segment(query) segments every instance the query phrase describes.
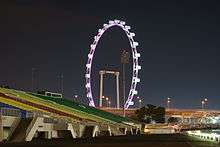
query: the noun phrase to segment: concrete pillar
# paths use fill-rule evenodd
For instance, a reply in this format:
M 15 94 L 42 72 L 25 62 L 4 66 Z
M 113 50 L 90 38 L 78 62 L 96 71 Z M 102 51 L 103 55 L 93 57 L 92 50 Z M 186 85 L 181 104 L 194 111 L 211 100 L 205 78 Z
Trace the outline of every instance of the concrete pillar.
M 131 134 L 132 136 L 134 134 L 133 130 L 134 129 L 130 128 Z
M 119 72 L 114 73 L 116 74 L 116 84 L 117 98 L 117 109 L 121 108 L 120 107 L 119 94 Z
M 109 135 L 112 136 L 112 133 L 111 128 L 112 127 L 108 126 Z
M 92 137 L 94 137 L 98 136 L 99 128 L 97 125 L 95 126 L 94 126 L 93 130 Z
M 82 137 L 85 129 L 85 125 L 83 125 L 79 124 L 79 137 Z
M 52 131 L 47 131 L 46 134 L 46 139 L 52 139 Z
M 127 126 L 124 130 L 124 134 L 127 135 L 127 129 L 128 131 Z
M 76 138 L 77 136 L 77 134 L 72 124 L 70 123 L 68 123 L 68 129 L 66 130 L 70 130 L 73 138 Z
M 58 131 L 57 130 L 53 130 L 52 133 L 52 138 L 58 138 Z

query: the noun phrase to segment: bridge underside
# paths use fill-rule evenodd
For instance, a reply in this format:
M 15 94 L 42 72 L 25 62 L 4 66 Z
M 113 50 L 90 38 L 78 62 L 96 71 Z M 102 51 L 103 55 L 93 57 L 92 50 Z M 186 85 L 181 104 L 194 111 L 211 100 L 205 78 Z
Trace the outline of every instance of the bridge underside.
M 67 138 L 65 137 L 72 138 L 90 137 L 103 136 L 112 136 L 132 134 L 134 135 L 140 133 L 140 129 L 138 128 L 125 126 L 125 125 L 116 124 L 114 125 L 108 124 L 104 124 L 93 122 L 69 122 L 62 119 L 52 118 L 50 116 L 44 115 L 35 115 L 32 117 L 23 118 L 19 117 L 11 116 L 2 116 L 1 114 L 0 121 L 0 128 L 1 140 L 9 141 L 11 142 L 30 141 L 35 138 L 44 138 L 48 139 L 57 138 Z

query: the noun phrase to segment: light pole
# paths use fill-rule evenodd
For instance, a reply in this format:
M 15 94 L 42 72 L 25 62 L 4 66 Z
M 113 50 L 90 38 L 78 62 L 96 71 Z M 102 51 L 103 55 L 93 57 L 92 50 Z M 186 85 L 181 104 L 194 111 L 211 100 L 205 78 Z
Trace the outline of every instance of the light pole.
M 201 102 L 202 106 L 202 110 L 204 110 L 205 101 L 203 99 Z
M 125 89 L 126 91 L 125 87 L 126 83 L 125 82 L 125 65 L 129 63 L 129 53 L 125 50 L 124 49 L 121 55 L 122 70 L 123 72 L 122 71 L 123 75 L 122 73 L 123 79 L 122 77 L 123 81 L 123 115 L 125 118 Z
M 167 108 L 170 109 L 171 98 L 169 96 L 167 99 Z
M 33 93 L 35 89 L 34 86 L 34 81 L 35 73 L 36 69 L 34 68 L 32 68 L 32 83 L 31 88 L 32 86 L 32 91 Z
M 74 95 L 74 101 L 78 101 L 78 95 Z
M 206 98 L 205 97 L 204 102 L 205 102 L 204 107 L 207 108 L 208 108 L 208 99 Z
M 139 99 L 139 108 L 143 107 L 142 106 L 142 101 L 143 100 Z
M 108 107 L 109 98 L 108 97 L 104 98 L 106 99 L 106 107 Z
M 62 95 L 64 91 L 63 84 L 63 80 L 64 76 L 63 73 L 60 73 L 58 76 L 58 80 L 59 84 L 58 82 L 59 86 L 59 91 Z
M 140 97 L 138 95 L 137 97 L 137 104 L 139 102 Z M 138 104 L 137 105 L 137 107 L 139 107 Z
M 108 104 L 109 109 L 111 106 L 111 101 L 109 99 Z

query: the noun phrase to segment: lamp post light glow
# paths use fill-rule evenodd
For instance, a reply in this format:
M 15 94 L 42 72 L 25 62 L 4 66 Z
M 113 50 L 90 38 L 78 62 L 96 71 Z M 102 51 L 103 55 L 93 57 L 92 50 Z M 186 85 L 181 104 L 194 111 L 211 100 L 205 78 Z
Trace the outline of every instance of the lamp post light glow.
M 73 103 L 74 101 L 77 102 L 81 102 L 79 97 L 76 93 L 73 97 Z
M 138 100 L 139 104 L 139 108 L 143 107 L 142 106 L 142 100 L 140 99 Z
M 204 100 L 205 104 L 205 108 L 209 107 L 208 106 L 208 99 L 206 97 Z
M 167 99 L 167 108 L 170 109 L 171 98 L 169 96 Z
M 201 103 L 202 103 L 202 109 L 206 109 L 208 104 L 208 98 L 204 98 Z
M 108 107 L 111 107 L 111 101 L 108 101 Z
M 106 107 L 108 107 L 109 102 L 109 98 L 107 97 L 105 97 L 106 103 Z
M 203 100 L 201 101 L 202 107 L 202 109 L 204 109 L 205 101 Z
M 169 96 L 167 99 L 167 108 L 170 109 L 171 98 Z

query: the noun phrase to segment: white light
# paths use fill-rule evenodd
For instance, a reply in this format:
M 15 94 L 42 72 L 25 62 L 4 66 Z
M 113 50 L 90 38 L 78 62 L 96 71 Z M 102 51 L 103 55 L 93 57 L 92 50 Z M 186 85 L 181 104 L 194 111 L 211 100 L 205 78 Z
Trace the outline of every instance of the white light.
M 89 106 L 94 107 L 95 107 L 94 103 L 91 101 L 90 100 Z
M 100 38 L 96 36 L 94 37 L 95 41 L 98 41 L 99 39 Z
M 91 58 L 94 56 L 92 54 L 88 54 L 88 58 L 92 59 Z
M 124 21 L 120 21 L 120 24 L 125 25 L 125 22 Z
M 140 64 L 139 66 L 138 64 L 137 69 L 140 70 L 141 68 Z
M 107 27 L 109 25 L 107 24 L 103 24 L 103 27 Z
M 140 78 L 134 78 L 135 82 L 140 82 Z
M 92 50 L 94 50 L 96 46 L 97 45 L 91 44 L 90 46 Z
M 91 93 L 88 93 L 87 96 L 88 98 L 92 98 L 92 97 Z
M 133 90 L 133 94 L 136 95 L 139 93 L 135 90 Z
M 128 30 L 132 28 L 129 26 L 125 26 L 125 30 L 126 29 Z
M 99 29 L 98 31 L 99 33 L 103 33 L 105 31 L 103 29 Z
M 136 53 L 135 55 L 136 57 L 140 57 L 140 53 Z
M 141 68 L 140 64 L 139 66 L 138 64 L 135 68 L 135 70 L 140 70 Z
M 133 37 L 135 36 L 135 33 L 130 33 L 130 36 Z
M 115 23 L 119 23 L 121 21 L 119 20 L 114 20 Z
M 111 21 L 110 19 L 109 24 L 114 24 L 114 21 Z
M 86 88 L 89 88 L 90 87 L 90 83 L 87 83 L 86 86 Z
M 87 78 L 90 78 L 90 74 L 85 74 L 86 79 Z
M 134 105 L 134 102 L 133 101 L 129 101 L 128 104 L 129 105 Z
M 91 64 L 86 64 L 87 69 L 88 68 L 91 68 Z
M 133 42 L 134 47 L 135 46 L 138 46 L 139 45 L 138 42 Z

